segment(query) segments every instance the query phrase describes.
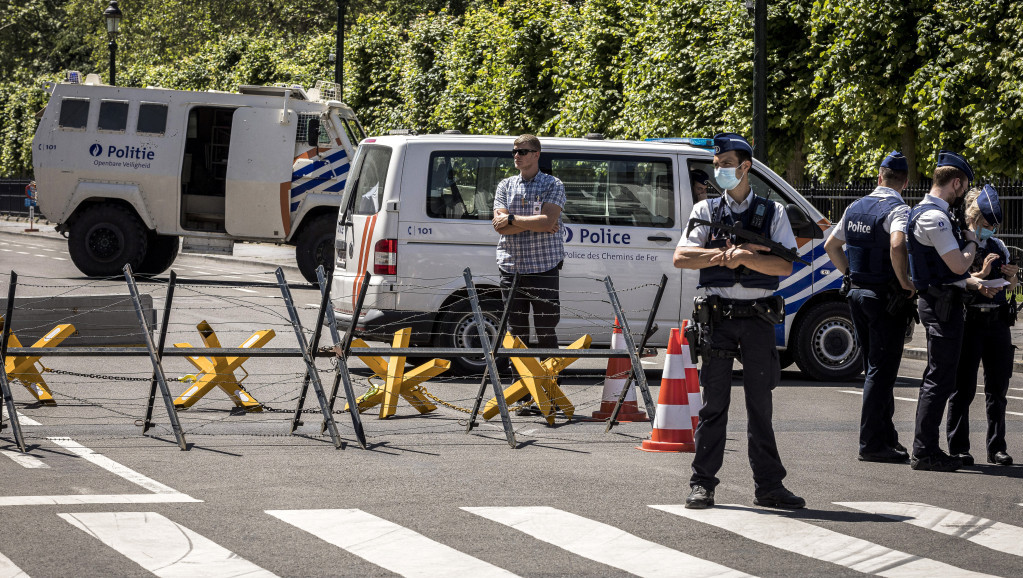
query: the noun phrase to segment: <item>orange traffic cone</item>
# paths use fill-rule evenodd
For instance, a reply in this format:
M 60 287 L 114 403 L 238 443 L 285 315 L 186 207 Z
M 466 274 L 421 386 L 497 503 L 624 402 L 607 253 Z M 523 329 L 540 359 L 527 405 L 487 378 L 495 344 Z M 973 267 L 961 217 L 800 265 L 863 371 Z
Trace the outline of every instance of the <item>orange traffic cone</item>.
M 651 438 L 642 442 L 638 449 L 653 452 L 695 452 L 693 420 L 689 403 L 690 395 L 687 386 L 688 378 L 684 362 L 682 330 L 673 327 L 670 335 L 668 348 L 666 354 L 663 375 Z M 697 381 L 696 389 L 697 395 L 699 390 Z
M 607 367 L 600 409 L 592 413 L 591 420 L 596 421 L 604 421 L 611 416 L 620 394 L 632 370 L 630 358 L 609 358 Z M 617 417 L 618 422 L 632 422 L 649 421 L 648 415 L 638 408 L 635 387 L 630 384 L 629 390 Z M 611 345 L 611 349 L 625 349 L 624 339 L 621 327 L 616 316 L 614 323 Z
M 690 320 L 684 320 L 683 324 L 681 340 L 682 340 L 682 360 L 683 364 L 688 402 L 694 436 L 699 420 L 699 413 L 703 406 L 703 402 L 700 390 L 698 370 L 690 354 L 690 346 L 685 336 L 685 330 Z

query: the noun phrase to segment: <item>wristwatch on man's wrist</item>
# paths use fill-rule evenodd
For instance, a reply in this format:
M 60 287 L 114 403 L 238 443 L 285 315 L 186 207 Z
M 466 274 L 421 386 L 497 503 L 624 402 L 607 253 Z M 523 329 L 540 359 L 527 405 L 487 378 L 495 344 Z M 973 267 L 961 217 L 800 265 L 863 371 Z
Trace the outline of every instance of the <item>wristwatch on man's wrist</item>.
M 510 225 L 514 224 L 514 219 L 515 215 L 509 213 L 507 221 L 508 224 Z

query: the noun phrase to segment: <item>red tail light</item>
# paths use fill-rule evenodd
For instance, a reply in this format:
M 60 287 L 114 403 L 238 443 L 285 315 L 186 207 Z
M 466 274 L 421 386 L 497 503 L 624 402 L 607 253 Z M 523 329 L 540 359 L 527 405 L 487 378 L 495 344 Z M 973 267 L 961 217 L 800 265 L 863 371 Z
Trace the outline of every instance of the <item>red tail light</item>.
M 375 244 L 374 251 L 374 262 L 373 275 L 397 275 L 397 239 L 382 239 Z

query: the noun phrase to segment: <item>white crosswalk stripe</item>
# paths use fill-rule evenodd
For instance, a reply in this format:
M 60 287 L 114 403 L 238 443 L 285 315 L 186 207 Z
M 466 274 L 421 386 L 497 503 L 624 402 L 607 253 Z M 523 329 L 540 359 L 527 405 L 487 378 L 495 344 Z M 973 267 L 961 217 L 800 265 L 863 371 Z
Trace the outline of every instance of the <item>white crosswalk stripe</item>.
M 34 456 L 8 450 L 0 450 L 0 454 L 4 455 L 25 468 L 34 469 L 40 469 L 49 468 L 50 466 Z
M 883 516 L 948 535 L 966 539 L 974 543 L 1002 552 L 1023 557 L 1023 528 L 926 504 L 906 502 L 835 502 L 836 505 Z
M 8 558 L 1 553 L 0 554 L 0 578 L 29 578 L 27 574 L 23 571 Z
M 577 555 L 644 577 L 666 577 L 679 575 L 680 569 L 684 568 L 686 576 L 694 577 L 703 576 L 737 577 L 749 575 L 712 562 L 707 561 L 641 538 L 614 527 L 567 512 L 549 507 L 462 507 L 463 510 L 503 524 Z
M 114 512 L 110 513 L 92 513 L 58 514 L 62 519 L 96 538 L 160 578 L 239 577 L 271 577 L 275 575 L 242 558 L 205 537 L 155 512 Z
M 894 578 L 937 576 L 948 577 L 987 576 L 938 561 L 920 557 L 794 519 L 776 511 L 770 511 L 736 505 L 720 505 L 706 510 L 690 510 L 681 505 L 654 505 L 650 507 L 718 527 L 763 544 L 865 573 Z
M 265 512 L 368 561 L 400 575 L 419 578 L 456 576 L 477 577 L 507 577 L 516 575 L 454 549 L 394 523 L 357 509 L 323 509 L 319 510 L 269 510 Z

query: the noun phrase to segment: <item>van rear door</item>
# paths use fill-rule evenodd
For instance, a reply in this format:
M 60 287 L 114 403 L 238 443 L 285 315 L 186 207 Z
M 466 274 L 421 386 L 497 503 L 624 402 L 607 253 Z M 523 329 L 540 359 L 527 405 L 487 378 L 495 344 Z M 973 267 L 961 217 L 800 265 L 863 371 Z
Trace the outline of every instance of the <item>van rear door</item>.
M 288 118 L 285 124 L 281 123 L 281 109 L 238 108 L 234 113 L 230 138 L 229 158 L 226 175 L 225 227 L 228 234 L 236 237 L 282 239 L 288 235 L 290 227 L 289 191 L 291 187 L 291 161 L 293 157 L 296 137 L 297 115 L 294 111 L 287 111 Z
M 384 240 L 385 222 L 387 213 L 384 209 L 385 190 L 393 151 L 391 147 L 373 144 L 362 144 L 357 151 L 345 190 L 345 198 L 339 216 L 338 236 L 335 243 L 338 258 L 335 267 L 335 282 L 332 298 L 335 307 L 343 313 L 351 314 L 363 279 L 368 270 L 379 281 L 389 265 L 387 247 L 376 247 L 378 241 Z M 368 295 L 365 308 L 388 306 L 380 301 L 380 297 L 372 292 Z

